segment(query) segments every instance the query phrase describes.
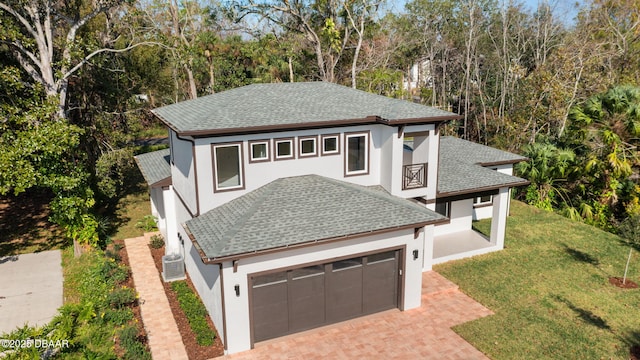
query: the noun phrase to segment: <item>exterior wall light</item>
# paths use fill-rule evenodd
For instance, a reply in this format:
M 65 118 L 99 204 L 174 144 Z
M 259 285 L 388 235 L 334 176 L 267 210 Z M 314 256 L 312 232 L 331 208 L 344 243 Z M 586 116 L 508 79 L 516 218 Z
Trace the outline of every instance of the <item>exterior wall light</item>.
M 238 284 L 237 283 L 234 287 L 237 298 L 238 297 L 240 296 L 240 288 Z
M 417 260 L 419 256 L 419 254 L 418 250 L 413 250 L 413 260 Z

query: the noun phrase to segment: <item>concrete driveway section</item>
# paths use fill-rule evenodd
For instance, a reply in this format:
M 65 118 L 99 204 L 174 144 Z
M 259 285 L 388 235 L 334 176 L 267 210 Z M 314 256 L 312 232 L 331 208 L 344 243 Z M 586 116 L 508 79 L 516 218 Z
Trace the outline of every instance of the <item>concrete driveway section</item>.
M 61 252 L 57 250 L 35 253 L 0 257 L 0 335 L 10 332 L 25 324 L 41 326 L 47 323 L 57 314 L 57 309 L 63 304 L 63 281 L 61 261 Z

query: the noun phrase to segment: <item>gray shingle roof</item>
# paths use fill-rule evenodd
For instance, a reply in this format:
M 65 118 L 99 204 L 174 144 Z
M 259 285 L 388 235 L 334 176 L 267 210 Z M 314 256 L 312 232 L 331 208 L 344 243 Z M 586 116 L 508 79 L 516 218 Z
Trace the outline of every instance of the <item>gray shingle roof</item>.
M 440 137 L 440 148 L 437 191 L 438 197 L 442 197 L 454 194 L 462 194 L 494 189 L 501 187 L 525 185 L 529 182 L 524 179 L 495 171 L 482 166 L 514 163 L 526 160 L 525 157 L 468 141 L 452 137 Z
M 254 84 L 158 108 L 152 112 L 179 133 L 187 134 L 195 132 L 221 132 L 233 130 L 240 131 L 248 128 L 278 126 L 300 127 L 306 124 L 321 122 L 332 122 L 348 120 L 366 120 L 375 122 L 374 116 L 387 121 L 395 121 L 405 119 L 437 119 L 444 120 L 459 117 L 455 114 L 438 109 L 388 97 L 377 95 L 335 84 L 323 82 Z
M 352 235 L 369 233 L 373 231 L 438 222 L 447 219 L 440 215 L 408 200 L 402 199 L 381 191 L 316 175 L 302 176 L 278 179 L 260 188 L 248 193 L 185 223 L 185 227 L 194 237 L 206 257 L 213 259 L 312 242 L 338 238 Z
M 509 163 L 515 163 L 527 160 L 527 158 L 522 156 L 501 150 L 450 136 L 442 136 L 440 139 L 441 156 L 445 156 L 447 159 L 472 164 L 477 164 L 486 166 Z
M 141 154 L 134 157 L 148 185 L 152 186 L 163 180 L 167 179 L 171 176 L 170 159 L 170 149 L 164 149 L 148 153 Z

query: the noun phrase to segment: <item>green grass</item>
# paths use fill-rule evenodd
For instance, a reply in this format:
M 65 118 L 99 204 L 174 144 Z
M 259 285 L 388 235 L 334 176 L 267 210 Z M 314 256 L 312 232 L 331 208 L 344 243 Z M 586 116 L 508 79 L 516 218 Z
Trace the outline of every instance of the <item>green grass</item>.
M 640 344 L 640 289 L 621 289 L 607 283 L 610 276 L 622 276 L 629 249 L 618 237 L 581 223 L 513 201 L 507 228 L 506 247 L 503 251 L 473 258 L 437 265 L 434 269 L 460 286 L 461 290 L 492 310 L 496 314 L 453 328 L 461 336 L 493 359 L 598 359 L 605 358 L 628 359 L 630 346 Z M 640 273 L 640 257 L 636 254 L 632 260 L 628 276 L 637 283 Z M 487 234 L 491 222 L 481 221 L 474 226 Z
M 135 225 L 139 222 L 144 219 L 144 217 L 151 214 L 149 195 L 147 191 L 127 195 L 119 201 L 116 212 L 117 223 L 117 229 L 112 238 L 115 240 L 120 240 L 135 237 L 142 236 L 145 230 Z

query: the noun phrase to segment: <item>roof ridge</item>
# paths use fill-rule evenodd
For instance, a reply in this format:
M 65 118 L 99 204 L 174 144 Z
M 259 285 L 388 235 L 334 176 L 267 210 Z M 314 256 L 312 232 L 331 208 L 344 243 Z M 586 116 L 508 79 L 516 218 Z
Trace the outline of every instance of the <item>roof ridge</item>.
M 401 198 L 387 192 L 387 190 L 383 188 L 385 192 L 383 196 L 383 192 L 372 189 L 365 186 L 347 182 L 325 177 L 316 174 L 312 174 L 313 176 L 317 176 L 330 182 L 340 185 L 344 187 L 353 189 L 365 192 L 374 197 L 384 200 L 393 202 L 406 208 L 411 208 L 423 210 L 431 210 L 425 207 L 419 205 L 412 202 L 407 199 Z

